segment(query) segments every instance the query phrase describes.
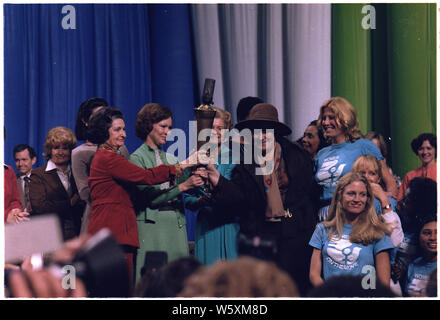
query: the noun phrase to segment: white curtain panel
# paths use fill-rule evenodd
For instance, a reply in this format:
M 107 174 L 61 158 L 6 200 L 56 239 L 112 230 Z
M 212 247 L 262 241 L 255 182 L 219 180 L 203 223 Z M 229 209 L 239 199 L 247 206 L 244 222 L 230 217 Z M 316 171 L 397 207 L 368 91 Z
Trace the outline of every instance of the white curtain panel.
M 317 118 L 320 106 L 331 94 L 331 4 L 192 4 L 191 8 L 196 57 L 196 65 L 200 90 L 203 88 L 205 78 L 212 78 L 216 80 L 214 96 L 214 104 L 231 112 L 234 122 L 236 121 L 236 107 L 240 99 L 247 96 L 257 96 L 277 107 L 280 119 L 291 127 L 293 132 L 291 138 L 296 139 L 300 137 L 309 122 Z

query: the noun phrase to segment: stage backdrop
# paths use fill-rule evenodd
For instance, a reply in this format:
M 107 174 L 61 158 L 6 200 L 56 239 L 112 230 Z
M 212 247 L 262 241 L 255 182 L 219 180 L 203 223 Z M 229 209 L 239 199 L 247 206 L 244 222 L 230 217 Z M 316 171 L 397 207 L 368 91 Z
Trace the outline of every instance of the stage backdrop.
M 127 147 L 132 152 L 142 142 L 134 136 L 134 122 L 137 113 L 144 104 L 151 102 L 161 102 L 173 110 L 174 126 L 186 129 L 188 120 L 192 118 L 192 109 L 195 105 L 193 67 L 189 12 L 188 5 L 98 5 L 75 4 L 76 29 L 63 29 L 62 22 L 66 14 L 62 14 L 63 4 L 52 5 L 5 5 L 5 124 L 7 132 L 5 147 L 5 162 L 13 164 L 12 149 L 17 143 L 28 143 L 36 149 L 38 156 L 38 165 L 45 164 L 42 155 L 46 132 L 56 126 L 65 126 L 73 130 L 77 111 L 81 102 L 92 96 L 102 97 L 122 110 L 126 118 L 127 136 Z
M 213 102 L 231 112 L 234 120 L 236 120 L 236 107 L 240 99 L 246 96 L 257 96 L 277 107 L 280 119 L 292 128 L 292 140 L 301 137 L 307 125 L 318 116 L 320 105 L 330 96 L 331 82 L 331 57 L 330 53 L 331 9 L 330 4 L 274 4 L 268 5 L 246 4 L 242 5 L 226 4 L 218 5 L 209 4 L 191 6 L 198 78 L 200 84 L 205 76 L 219 79 Z
M 75 29 L 64 29 L 62 23 L 67 14 L 63 12 L 64 4 L 49 5 L 4 5 L 5 27 L 4 47 L 5 53 L 5 99 L 4 118 L 7 135 L 4 151 L 5 162 L 14 166 L 12 151 L 14 146 L 20 143 L 27 143 L 35 148 L 38 156 L 37 167 L 46 163 L 42 155 L 46 132 L 56 126 L 65 126 L 74 130 L 76 115 L 80 103 L 90 97 L 104 97 L 112 105 L 119 107 L 124 113 L 128 138 L 126 144 L 131 153 L 143 142 L 134 136 L 135 116 L 143 105 L 150 102 L 159 102 L 172 108 L 175 127 L 187 130 L 189 120 L 193 118 L 193 107 L 197 105 L 199 97 L 195 95 L 192 46 L 189 10 L 188 5 L 133 5 L 75 4 Z M 194 220 L 189 217 L 189 230 L 194 230 L 193 224 Z

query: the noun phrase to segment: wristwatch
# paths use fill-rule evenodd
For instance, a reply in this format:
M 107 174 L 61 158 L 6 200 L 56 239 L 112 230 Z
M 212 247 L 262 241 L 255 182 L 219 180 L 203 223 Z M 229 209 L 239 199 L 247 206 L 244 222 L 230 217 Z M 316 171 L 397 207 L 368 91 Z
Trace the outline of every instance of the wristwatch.
M 382 210 L 392 209 L 391 204 L 387 204 L 386 206 L 382 207 Z

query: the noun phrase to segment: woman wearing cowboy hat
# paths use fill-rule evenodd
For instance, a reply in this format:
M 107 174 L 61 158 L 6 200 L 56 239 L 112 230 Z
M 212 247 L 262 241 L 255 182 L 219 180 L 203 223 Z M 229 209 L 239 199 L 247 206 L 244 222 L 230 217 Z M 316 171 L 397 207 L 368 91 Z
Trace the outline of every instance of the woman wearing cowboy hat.
M 311 161 L 309 155 L 299 145 L 284 138 L 291 133 L 291 129 L 279 121 L 277 109 L 272 105 L 265 103 L 261 103 L 254 106 L 245 120 L 237 124 L 235 128 L 243 132 L 249 129 L 253 136 L 252 142 L 244 152 L 252 152 L 252 161 L 238 164 L 234 169 L 231 180 L 222 177 L 212 164 L 207 165 L 207 170 L 212 186 L 212 205 L 234 210 L 239 217 L 240 224 L 239 247 L 239 254 L 250 254 L 266 260 L 272 260 L 289 273 L 295 281 L 302 295 L 306 293 L 309 286 L 308 277 L 308 264 L 312 253 L 307 243 L 316 225 L 316 213 L 311 199 L 314 181 Z

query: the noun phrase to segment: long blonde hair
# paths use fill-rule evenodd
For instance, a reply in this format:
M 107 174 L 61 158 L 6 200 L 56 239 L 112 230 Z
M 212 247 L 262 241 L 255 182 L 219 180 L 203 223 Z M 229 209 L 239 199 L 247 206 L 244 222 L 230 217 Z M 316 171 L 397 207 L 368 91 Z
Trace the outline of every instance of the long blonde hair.
M 350 103 L 349 101 L 344 98 L 340 97 L 332 97 L 324 102 L 320 109 L 320 113 L 318 119 L 318 126 L 322 127 L 322 118 L 325 108 L 328 108 L 335 113 L 335 120 L 338 126 L 343 129 L 346 137 L 348 141 L 353 142 L 363 137 L 363 136 L 359 128 L 359 125 L 355 109 Z
M 365 177 L 356 172 L 350 172 L 343 176 L 338 183 L 331 202 L 329 213 L 327 218 L 323 223 L 326 228 L 329 228 L 329 239 L 336 235 L 340 240 L 343 234 L 343 227 L 346 215 L 345 211 L 342 207 L 342 196 L 345 189 L 349 184 L 358 181 L 363 182 L 367 190 L 368 199 L 364 211 L 360 215 L 354 226 L 349 238 L 352 243 L 359 243 L 366 245 L 372 243 L 377 239 L 381 239 L 386 234 L 391 234 L 391 227 L 383 221 L 383 219 L 378 216 L 374 208 L 374 197 L 369 183 Z

